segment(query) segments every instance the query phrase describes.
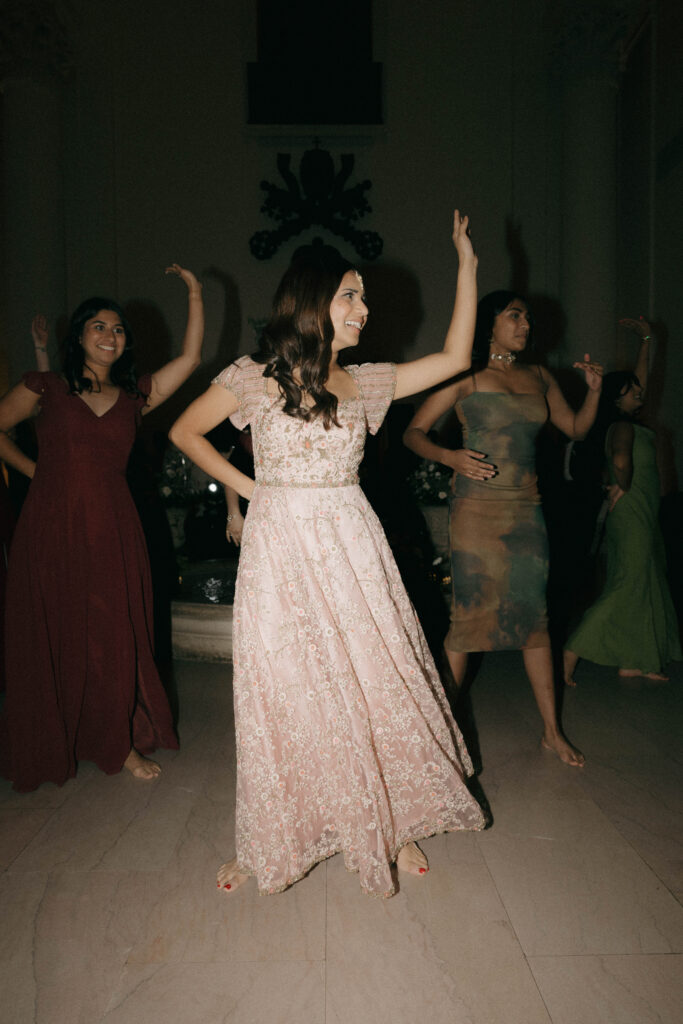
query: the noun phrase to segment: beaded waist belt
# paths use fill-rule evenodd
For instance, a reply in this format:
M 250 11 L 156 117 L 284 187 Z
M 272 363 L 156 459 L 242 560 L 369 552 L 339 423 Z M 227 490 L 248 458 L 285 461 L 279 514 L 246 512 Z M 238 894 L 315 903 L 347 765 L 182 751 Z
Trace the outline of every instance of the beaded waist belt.
M 255 482 L 257 487 L 266 487 L 296 489 L 325 488 L 334 488 L 358 485 L 358 476 L 353 476 L 340 481 L 330 482 L 321 482 L 303 481 L 301 482 L 261 480 L 257 479 Z

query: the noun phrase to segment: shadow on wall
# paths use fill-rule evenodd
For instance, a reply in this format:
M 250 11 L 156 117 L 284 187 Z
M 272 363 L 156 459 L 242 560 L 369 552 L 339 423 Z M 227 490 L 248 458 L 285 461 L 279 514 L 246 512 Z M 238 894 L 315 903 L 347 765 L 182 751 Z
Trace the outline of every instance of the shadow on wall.
M 538 362 L 545 363 L 549 354 L 564 351 L 567 318 L 560 303 L 556 298 L 541 293 L 529 293 L 530 263 L 528 253 L 522 238 L 522 224 L 507 217 L 505 229 L 506 245 L 510 260 L 510 268 L 509 289 L 527 300 L 535 320 L 534 333 L 535 342 L 532 349 L 527 353 L 527 362 Z
M 241 304 L 236 283 L 227 273 L 216 267 L 209 267 L 200 276 L 206 294 L 214 281 L 218 282 L 224 293 L 224 313 L 216 353 L 210 361 L 204 362 L 183 386 L 154 413 L 154 430 L 167 432 L 171 425 L 190 403 L 208 387 L 212 378 L 236 358 L 239 351 L 241 328 Z M 157 370 L 179 353 L 179 348 L 182 338 L 173 336 L 163 315 L 157 306 L 144 300 L 132 300 L 125 306 L 125 313 L 131 324 L 135 338 L 137 370 L 140 374 Z
M 415 272 L 402 265 L 382 262 L 376 265 L 366 266 L 362 270 L 370 314 L 361 342 L 361 348 L 357 356 L 350 354 L 346 362 L 384 361 L 403 362 L 415 343 L 424 315 L 420 286 Z
M 656 342 L 646 397 L 643 421 L 657 431 L 657 460 L 661 483 L 662 495 L 669 495 L 678 492 L 679 484 L 676 466 L 675 432 L 671 427 L 661 423 L 660 417 L 664 404 L 664 392 L 668 382 L 671 386 L 671 378 L 667 381 L 668 356 L 670 341 L 670 333 L 666 325 L 660 321 L 651 321 L 652 332 Z M 626 356 L 620 354 L 619 369 L 623 366 L 630 368 L 634 365 L 637 342 L 635 342 L 631 331 L 631 356 L 629 362 Z

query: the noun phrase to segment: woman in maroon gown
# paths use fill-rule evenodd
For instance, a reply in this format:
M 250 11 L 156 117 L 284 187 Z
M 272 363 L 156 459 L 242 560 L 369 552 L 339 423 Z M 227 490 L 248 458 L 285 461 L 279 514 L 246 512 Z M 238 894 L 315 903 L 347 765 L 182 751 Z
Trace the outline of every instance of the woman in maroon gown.
M 7 698 L 2 725 L 2 771 L 19 791 L 31 791 L 46 780 L 60 785 L 76 774 L 78 760 L 91 760 L 110 775 L 126 767 L 138 778 L 155 778 L 161 768 L 143 755 L 157 748 L 178 748 L 170 711 L 153 659 L 151 581 L 144 537 L 126 479 L 126 466 L 140 418 L 167 399 L 198 366 L 204 325 L 201 287 L 192 273 L 175 265 L 168 270 L 180 276 L 188 287 L 188 319 L 181 355 L 154 373 L 135 380 L 130 330 L 118 305 L 102 297 L 85 301 L 73 314 L 66 343 L 63 373 L 29 373 L 0 402 L 0 458 L 33 479 L 13 539 L 7 582 L 6 647 Z M 36 464 L 23 455 L 6 432 L 39 409 L 36 424 L 40 453 Z

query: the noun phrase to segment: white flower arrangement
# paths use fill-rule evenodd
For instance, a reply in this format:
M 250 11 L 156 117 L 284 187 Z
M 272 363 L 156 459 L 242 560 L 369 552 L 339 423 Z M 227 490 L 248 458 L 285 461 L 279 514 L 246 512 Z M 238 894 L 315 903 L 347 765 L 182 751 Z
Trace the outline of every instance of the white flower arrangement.
M 450 491 L 451 480 L 453 473 L 451 469 L 438 462 L 424 461 L 408 476 L 408 484 L 413 494 L 419 503 L 427 505 L 443 505 L 447 503 Z
M 159 490 L 166 504 L 177 506 L 190 505 L 203 495 L 192 478 L 193 463 L 171 443 L 165 454 L 159 482 Z

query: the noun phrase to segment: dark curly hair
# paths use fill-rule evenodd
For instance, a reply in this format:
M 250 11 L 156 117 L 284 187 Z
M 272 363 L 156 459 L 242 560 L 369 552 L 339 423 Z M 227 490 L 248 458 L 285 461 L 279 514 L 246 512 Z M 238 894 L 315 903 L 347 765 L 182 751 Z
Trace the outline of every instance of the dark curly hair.
M 604 375 L 596 419 L 589 435 L 599 437 L 603 443 L 609 427 L 618 420 L 633 421 L 635 416 L 623 412 L 617 404 L 619 398 L 625 395 L 632 385 L 639 386 L 640 382 L 636 374 L 631 371 L 614 371 Z
M 515 300 L 522 301 L 527 308 L 529 324 L 529 333 L 527 341 L 526 350 L 530 352 L 533 348 L 533 337 L 534 319 L 526 299 L 517 292 L 506 290 L 496 290 L 485 295 L 478 301 L 476 323 L 472 354 L 472 364 L 478 366 L 488 363 L 490 343 L 492 335 L 495 318 L 509 306 Z
M 584 486 L 599 487 L 602 481 L 605 462 L 605 450 L 607 434 L 612 424 L 619 421 L 634 422 L 635 416 L 624 413 L 617 404 L 619 398 L 626 394 L 632 385 L 639 385 L 638 377 L 632 371 L 614 371 L 604 375 L 596 418 L 585 439 L 574 444 L 570 471 L 572 479 L 577 483 Z
M 112 311 L 119 318 L 124 331 L 126 342 L 124 351 L 118 360 L 112 366 L 110 376 L 111 382 L 129 395 L 136 396 L 140 393 L 137 386 L 137 378 L 133 358 L 134 343 L 131 328 L 119 304 L 109 298 L 98 296 L 94 296 L 82 302 L 72 314 L 62 348 L 62 371 L 67 381 L 71 394 L 92 391 L 92 380 L 83 373 L 87 358 L 80 342 L 87 321 L 94 318 L 102 310 Z
M 284 399 L 283 411 L 292 417 L 308 420 L 321 415 L 326 429 L 339 424 L 337 417 L 337 397 L 326 389 L 332 352 L 334 330 L 330 316 L 330 305 L 346 272 L 356 269 L 331 246 L 312 245 L 297 250 L 275 293 L 270 318 L 262 333 L 257 351 L 252 357 L 258 364 L 265 364 L 264 376 L 275 378 Z M 301 402 L 304 391 L 313 398 L 314 404 L 309 407 Z M 294 369 L 301 378 L 301 387 L 294 379 Z

